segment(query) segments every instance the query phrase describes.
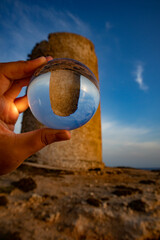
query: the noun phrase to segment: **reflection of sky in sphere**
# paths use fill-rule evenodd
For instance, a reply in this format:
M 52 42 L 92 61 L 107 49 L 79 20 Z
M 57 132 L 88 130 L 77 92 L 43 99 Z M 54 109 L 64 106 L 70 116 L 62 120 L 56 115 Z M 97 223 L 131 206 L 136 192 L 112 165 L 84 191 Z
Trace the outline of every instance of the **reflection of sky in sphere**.
M 83 125 L 90 120 L 96 111 L 99 104 L 99 91 L 95 85 L 95 84 L 85 77 L 81 75 L 80 78 L 80 92 L 77 109 L 74 113 L 66 117 L 55 115 L 51 107 L 49 91 L 49 87 L 51 72 L 47 72 L 35 78 L 30 84 L 27 92 L 30 108 L 34 116 L 42 123 L 47 126 L 51 128 L 58 129 L 65 129 L 69 130 L 77 128 Z

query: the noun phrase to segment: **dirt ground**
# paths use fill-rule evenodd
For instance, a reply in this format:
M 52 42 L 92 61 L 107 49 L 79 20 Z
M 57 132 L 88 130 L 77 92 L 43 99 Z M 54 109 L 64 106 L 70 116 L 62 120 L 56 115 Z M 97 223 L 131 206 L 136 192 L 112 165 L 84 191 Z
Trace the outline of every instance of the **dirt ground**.
M 127 168 L 117 168 L 91 169 L 86 172 L 79 172 L 38 168 L 25 165 L 21 165 L 18 169 L 10 174 L 0 177 L 0 240 L 96 240 L 160 240 L 160 171 L 149 171 Z

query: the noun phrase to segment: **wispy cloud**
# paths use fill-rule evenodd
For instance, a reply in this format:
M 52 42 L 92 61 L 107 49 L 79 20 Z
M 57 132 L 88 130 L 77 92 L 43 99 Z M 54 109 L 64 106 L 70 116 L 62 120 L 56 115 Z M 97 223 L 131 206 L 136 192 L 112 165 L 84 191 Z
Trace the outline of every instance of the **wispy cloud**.
M 140 63 L 138 63 L 136 67 L 136 69 L 134 73 L 135 77 L 135 80 L 138 84 L 140 89 L 144 91 L 148 90 L 148 86 L 144 83 L 143 77 L 143 73 L 144 69 L 142 64 Z
M 108 31 L 113 28 L 113 26 L 108 20 L 105 24 L 106 30 Z
M 104 161 L 106 165 L 113 166 L 124 166 L 141 167 L 145 168 L 150 167 L 160 167 L 160 134 L 158 140 L 154 140 L 154 129 L 142 127 L 131 126 L 127 126 L 115 121 L 102 121 L 103 148 L 103 155 Z
M 72 32 L 80 34 L 90 38 L 92 33 L 90 26 L 85 22 L 71 12 L 63 11 L 59 9 L 55 9 L 53 6 L 49 6 L 47 2 L 45 5 L 41 4 L 34 4 L 30 5 L 26 2 L 18 0 L 2 0 L 3 4 L 3 10 L 4 11 L 0 10 L 0 14 L 1 26 L 0 25 L 1 33 L 1 40 L 0 38 L 1 47 L 3 50 L 3 54 L 1 51 L 0 61 L 11 61 L 21 59 L 25 59 L 35 44 L 36 43 L 42 40 L 46 40 L 49 33 L 54 32 Z
M 83 22 L 80 18 L 74 15 L 70 12 L 67 11 L 67 14 L 75 24 L 79 30 L 80 31 L 84 30 L 82 31 L 86 34 L 90 34 L 91 33 L 91 29 L 90 28 L 87 24 L 88 23 Z

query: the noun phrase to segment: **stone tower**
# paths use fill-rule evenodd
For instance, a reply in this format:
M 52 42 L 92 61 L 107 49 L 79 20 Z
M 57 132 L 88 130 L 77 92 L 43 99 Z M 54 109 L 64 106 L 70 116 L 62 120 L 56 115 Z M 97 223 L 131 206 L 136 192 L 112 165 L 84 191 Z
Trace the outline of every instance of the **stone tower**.
M 86 170 L 92 168 L 103 167 L 102 158 L 102 150 L 101 127 L 101 123 L 100 106 L 92 119 L 85 125 L 78 129 L 71 131 L 71 139 L 70 141 L 54 143 L 46 147 L 30 157 L 27 161 L 32 163 L 36 163 L 60 169 L 62 168 L 71 169 L 81 169 Z M 70 33 L 53 33 L 48 36 L 48 41 L 43 41 L 37 44 L 36 45 L 29 56 L 30 60 L 42 56 L 51 56 L 54 58 L 71 58 L 77 60 L 81 62 L 91 69 L 91 70 L 95 75 L 98 80 L 98 69 L 97 58 L 95 54 L 94 47 L 91 41 L 79 35 Z M 23 132 L 34 130 L 44 126 L 36 120 L 32 114 L 29 109 L 23 114 L 22 131 Z

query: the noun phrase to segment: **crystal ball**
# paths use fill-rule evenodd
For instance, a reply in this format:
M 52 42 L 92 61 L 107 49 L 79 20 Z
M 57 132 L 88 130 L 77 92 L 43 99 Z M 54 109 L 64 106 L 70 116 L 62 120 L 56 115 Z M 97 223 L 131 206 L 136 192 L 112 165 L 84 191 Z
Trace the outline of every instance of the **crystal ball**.
M 95 76 L 90 69 L 80 62 L 72 59 L 62 58 L 58 58 L 50 61 L 45 65 L 36 70 L 32 77 L 27 90 L 27 95 L 30 109 L 33 114 L 38 121 L 50 128 L 57 129 L 63 129 L 70 130 L 75 129 L 80 127 L 86 123 L 92 118 L 96 111 L 98 107 L 100 98 L 99 87 L 98 81 L 97 81 Z

